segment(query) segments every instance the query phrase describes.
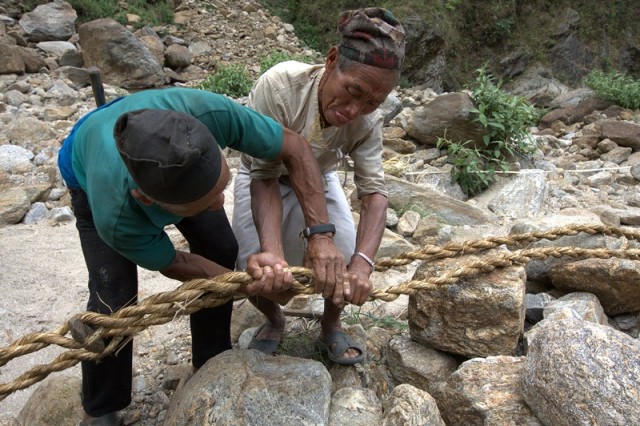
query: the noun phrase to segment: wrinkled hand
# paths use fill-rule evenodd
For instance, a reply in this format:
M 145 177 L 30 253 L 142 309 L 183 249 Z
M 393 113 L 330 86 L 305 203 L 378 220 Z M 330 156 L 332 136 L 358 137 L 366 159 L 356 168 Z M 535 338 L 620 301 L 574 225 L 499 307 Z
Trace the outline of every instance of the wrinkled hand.
M 353 263 L 348 266 L 348 272 L 347 276 L 350 284 L 350 296 L 346 299 L 349 303 L 360 306 L 363 305 L 371 294 L 373 287 L 370 281 L 370 268 L 368 264 L 365 268 L 355 266 Z
M 294 281 L 291 272 L 287 270 L 288 264 L 284 259 L 272 253 L 262 252 L 262 253 L 251 255 L 248 259 L 246 272 L 253 277 L 254 281 L 245 287 L 246 292 L 250 295 L 261 294 L 277 293 L 285 291 L 289 289 Z
M 306 267 L 313 269 L 316 288 L 316 292 L 321 293 L 324 298 L 331 298 L 334 304 L 338 306 L 342 306 L 345 300 L 350 294 L 350 289 L 349 282 L 346 278 L 346 269 L 344 257 L 334 244 L 332 238 L 321 234 L 317 234 L 309 237 L 305 263 Z

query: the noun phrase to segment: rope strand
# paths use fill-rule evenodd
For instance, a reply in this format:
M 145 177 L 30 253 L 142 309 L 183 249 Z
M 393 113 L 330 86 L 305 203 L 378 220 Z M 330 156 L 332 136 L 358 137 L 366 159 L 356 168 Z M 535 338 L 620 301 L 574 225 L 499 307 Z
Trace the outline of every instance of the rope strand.
M 95 332 L 82 344 L 66 336 L 70 329 L 66 323 L 53 332 L 35 333 L 24 336 L 4 348 L 0 348 L 0 367 L 18 357 L 33 353 L 52 345 L 67 349 L 49 364 L 35 366 L 8 384 L 0 384 L 0 401 L 15 391 L 24 389 L 46 378 L 49 374 L 67 369 L 82 361 L 96 361 L 117 351 L 128 339 L 153 325 L 165 324 L 179 316 L 192 314 L 203 308 L 218 306 L 235 297 L 247 297 L 238 291 L 253 280 L 246 272 L 231 272 L 209 279 L 196 279 L 185 282 L 175 290 L 151 295 L 135 305 L 125 307 L 110 315 L 87 312 L 77 314 L 70 319 L 77 319 L 95 328 Z M 462 262 L 457 268 L 449 270 L 437 277 L 430 277 L 424 280 L 412 280 L 384 289 L 374 289 L 368 300 L 394 301 L 402 294 L 410 295 L 418 291 L 432 291 L 442 286 L 515 265 L 525 266 L 529 261 L 563 257 L 582 258 L 614 258 L 640 260 L 640 249 L 586 249 L 574 247 L 544 247 L 522 249 L 515 251 L 492 251 L 491 255 Z M 417 251 L 403 253 L 395 257 L 377 260 L 376 270 L 381 271 L 394 267 L 408 264 L 416 260 L 429 260 L 451 258 L 469 255 L 478 255 L 504 245 L 510 249 L 524 246 L 543 239 L 550 241 L 580 233 L 609 235 L 639 241 L 640 232 L 601 225 L 584 225 L 576 224 L 541 232 L 535 232 L 446 244 L 442 247 L 426 246 Z M 312 271 L 302 267 L 289 267 L 294 279 L 292 289 L 299 294 L 316 294 Z M 86 349 L 99 339 L 112 338 L 101 353 L 92 352 Z

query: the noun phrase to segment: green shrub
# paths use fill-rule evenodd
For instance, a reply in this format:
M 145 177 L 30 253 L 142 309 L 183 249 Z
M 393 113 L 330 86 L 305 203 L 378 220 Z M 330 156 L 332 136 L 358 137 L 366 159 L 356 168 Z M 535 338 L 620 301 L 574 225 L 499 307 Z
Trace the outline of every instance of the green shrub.
M 438 148 L 447 147 L 449 162 L 454 166 L 451 170 L 451 176 L 452 180 L 460 185 L 462 191 L 469 196 L 471 196 L 481 193 L 489 187 L 495 179 L 495 171 L 500 170 L 504 171 L 508 170 L 508 164 L 504 161 L 485 155 L 484 150 L 478 149 L 473 141 L 458 142 L 454 142 L 444 138 L 439 138 L 437 144 Z
M 508 160 L 517 155 L 525 156 L 531 154 L 536 148 L 528 129 L 540 119 L 540 112 L 523 97 L 510 95 L 501 89 L 501 82 L 494 82 L 484 68 L 476 70 L 477 76 L 471 95 L 477 108 L 470 110 L 474 121 L 482 125 L 486 129 L 480 146 L 470 141 L 449 141 L 446 137 L 438 139 L 438 148 L 446 147 L 452 167 L 452 179 L 459 184 L 466 195 L 476 195 L 489 187 L 494 180 L 496 171 L 509 171 Z
M 126 12 L 140 16 L 141 20 L 140 23 L 134 25 L 135 27 L 164 25 L 172 23 L 174 18 L 173 5 L 174 5 L 173 0 L 127 0 L 128 10 L 121 12 L 121 23 L 126 23 Z
M 121 23 L 119 19 L 116 18 L 121 11 L 118 7 L 117 2 L 112 0 L 71 0 L 69 2 L 77 13 L 78 15 L 78 23 L 82 23 L 107 17 L 116 19 Z
M 605 72 L 598 70 L 593 70 L 585 79 L 585 84 L 589 87 L 594 90 L 597 96 L 625 108 L 634 109 L 640 109 L 640 81 L 634 79 L 629 76 L 615 71 Z
M 163 25 L 173 22 L 174 15 L 173 10 L 173 0 L 127 0 L 127 9 L 122 8 L 122 3 L 118 0 L 68 0 L 68 2 L 77 13 L 79 24 L 102 18 L 112 18 L 124 25 L 128 23 L 126 14 L 135 14 L 141 17 L 141 21 L 135 27 Z M 48 0 L 29 0 L 25 2 L 25 10 L 32 10 L 40 4 L 50 3 Z
M 277 50 L 273 50 L 267 55 L 261 55 L 259 59 L 260 69 L 260 74 L 262 74 L 275 65 L 279 63 L 288 61 L 293 60 L 310 64 L 313 63 L 313 59 L 311 57 L 302 55 L 294 55 L 288 52 L 284 51 Z
M 240 64 L 229 64 L 225 65 L 220 65 L 218 69 L 215 73 L 210 75 L 198 85 L 198 88 L 213 92 L 227 95 L 234 98 L 239 98 L 247 95 L 251 89 L 252 85 L 252 80 L 248 71 L 244 65 Z

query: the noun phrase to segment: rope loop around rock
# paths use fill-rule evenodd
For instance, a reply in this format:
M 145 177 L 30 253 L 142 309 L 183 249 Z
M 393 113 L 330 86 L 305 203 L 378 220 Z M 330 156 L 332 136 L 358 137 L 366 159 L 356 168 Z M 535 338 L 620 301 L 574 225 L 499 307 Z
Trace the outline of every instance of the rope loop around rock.
M 179 316 L 192 314 L 203 308 L 218 306 L 235 297 L 247 297 L 238 291 L 253 280 L 246 272 L 231 272 L 209 279 L 196 279 L 185 282 L 175 290 L 153 294 L 135 305 L 127 306 L 109 315 L 87 312 L 76 314 L 60 327 L 52 332 L 33 333 L 22 337 L 0 350 L 0 368 L 13 359 L 38 351 L 52 345 L 67 349 L 48 364 L 36 366 L 9 383 L 0 384 L 0 401 L 15 391 L 27 388 L 45 378 L 51 373 L 65 370 L 82 361 L 96 361 L 115 352 L 130 338 L 151 326 L 165 324 Z M 640 233 L 632 230 L 601 225 L 576 224 L 541 232 L 535 232 L 446 244 L 441 247 L 430 245 L 389 258 L 377 260 L 376 271 L 382 271 L 420 261 L 453 258 L 470 255 L 475 257 L 462 262 L 457 268 L 449 270 L 436 277 L 430 277 L 424 280 L 413 280 L 383 289 L 374 289 L 368 300 L 394 301 L 401 295 L 410 295 L 417 291 L 432 291 L 438 287 L 514 265 L 525 265 L 532 260 L 541 260 L 552 257 L 593 258 L 616 258 L 640 260 L 640 249 L 590 249 L 562 246 L 517 249 L 543 239 L 552 241 L 567 236 L 572 236 L 582 233 L 593 235 L 599 234 L 640 241 Z M 298 294 L 316 294 L 312 271 L 302 267 L 290 267 L 294 282 L 292 289 Z M 74 320 L 80 321 L 93 329 L 93 333 L 82 343 L 66 335 L 70 332 L 69 323 Z M 103 342 L 107 337 L 109 342 L 101 352 L 92 352 L 96 342 Z M 491 249 L 491 256 L 477 257 Z M 493 250 L 504 246 L 510 250 Z

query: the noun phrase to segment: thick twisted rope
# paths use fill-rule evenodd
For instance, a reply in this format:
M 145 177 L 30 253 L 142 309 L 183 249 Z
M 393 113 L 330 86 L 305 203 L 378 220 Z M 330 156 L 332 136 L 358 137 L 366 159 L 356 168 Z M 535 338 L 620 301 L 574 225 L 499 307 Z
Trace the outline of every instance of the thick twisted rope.
M 0 401 L 17 390 L 24 389 L 44 379 L 52 372 L 62 371 L 75 365 L 81 361 L 96 361 L 117 351 L 126 340 L 150 326 L 169 322 L 179 315 L 189 315 L 201 309 L 221 305 L 237 295 L 246 296 L 238 292 L 241 287 L 251 282 L 252 278 L 245 272 L 232 272 L 210 279 L 198 279 L 185 282 L 175 290 L 154 294 L 135 305 L 125 307 L 110 315 L 87 312 L 72 317 L 96 328 L 95 332 L 82 344 L 71 338 L 64 336 L 70 331 L 67 323 L 53 332 L 28 334 L 0 350 L 0 366 L 4 366 L 13 358 L 35 352 L 52 344 L 68 349 L 49 364 L 36 366 L 9 383 L 0 385 Z M 640 260 L 640 249 L 613 250 L 604 248 L 596 249 L 585 249 L 573 247 L 543 247 L 545 248 L 522 249 L 515 252 L 493 252 L 487 258 L 464 262 L 460 267 L 445 272 L 441 275 L 423 280 L 413 280 L 388 288 L 374 290 L 368 300 L 393 301 L 403 294 L 412 294 L 417 291 L 433 290 L 443 285 L 456 283 L 460 280 L 515 265 L 525 265 L 533 259 L 540 260 L 551 257 L 596 258 L 619 258 Z M 404 253 L 392 258 L 378 260 L 378 270 L 409 264 L 415 260 L 432 260 L 479 253 L 502 246 L 521 246 L 542 239 L 552 240 L 581 233 L 612 235 L 640 241 L 640 233 L 622 229 L 596 225 L 572 225 L 543 232 L 537 232 L 447 244 L 441 248 L 430 245 L 418 251 Z M 299 294 L 315 294 L 313 272 L 307 268 L 291 267 L 294 283 L 292 289 Z M 100 353 L 86 349 L 105 338 L 112 338 Z
M 574 224 L 545 231 L 516 234 L 504 237 L 490 237 L 483 240 L 470 240 L 459 243 L 448 243 L 442 246 L 427 245 L 416 251 L 410 251 L 391 258 L 380 259 L 376 263 L 376 270 L 382 271 L 390 268 L 408 264 L 415 260 L 432 260 L 446 258 L 451 258 L 463 255 L 475 254 L 504 245 L 511 247 L 520 247 L 544 239 L 552 241 L 565 236 L 573 236 L 583 232 L 590 235 L 600 234 L 618 237 L 623 237 L 629 240 L 640 241 L 640 232 L 631 230 L 601 225 Z

